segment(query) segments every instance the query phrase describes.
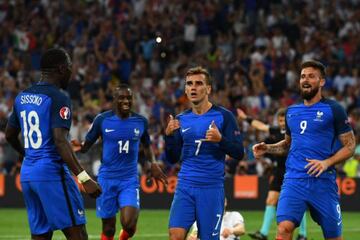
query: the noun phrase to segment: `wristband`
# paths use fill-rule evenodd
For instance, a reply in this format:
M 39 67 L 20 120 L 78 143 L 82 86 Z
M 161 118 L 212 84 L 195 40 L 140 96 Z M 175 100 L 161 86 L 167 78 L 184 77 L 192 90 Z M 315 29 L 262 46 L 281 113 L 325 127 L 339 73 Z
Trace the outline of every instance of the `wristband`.
M 246 117 L 246 120 L 249 124 L 250 126 L 251 124 L 254 119 L 250 117 Z
M 92 178 L 90 178 L 90 177 L 84 169 L 83 171 L 78 174 L 77 177 L 78 181 L 80 184 L 84 183 Z

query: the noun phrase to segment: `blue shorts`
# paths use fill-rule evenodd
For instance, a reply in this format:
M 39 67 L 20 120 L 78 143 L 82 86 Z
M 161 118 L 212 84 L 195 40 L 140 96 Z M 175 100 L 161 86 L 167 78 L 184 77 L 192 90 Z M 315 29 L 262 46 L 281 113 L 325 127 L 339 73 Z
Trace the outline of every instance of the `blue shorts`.
M 297 179 L 285 179 L 281 191 L 277 211 L 277 223 L 287 220 L 292 222 L 297 226 L 299 226 L 304 213 L 308 208 L 314 221 L 318 223 L 321 227 L 325 238 L 334 238 L 342 236 L 342 220 L 337 185 L 335 181 L 328 179 L 323 179 L 312 177 L 313 178 Z
M 81 225 L 86 223 L 83 200 L 79 190 L 75 182 L 72 178 L 69 178 L 64 181 L 51 181 L 21 182 L 22 189 L 28 214 L 28 218 L 30 229 L 32 234 L 37 235 L 60 229 L 64 229 L 72 226 Z
M 186 187 L 177 187 L 171 207 L 170 213 L 169 228 L 183 228 L 188 231 L 194 222 L 197 221 L 198 231 L 198 237 L 201 239 L 219 239 L 220 235 L 221 222 L 222 220 L 224 209 L 224 188 L 208 188 Z
M 139 186 L 138 180 L 137 178 L 129 180 L 110 179 L 98 178 L 98 182 L 102 189 L 102 194 L 97 198 L 96 203 L 96 211 L 97 217 L 102 218 L 110 218 L 116 216 L 117 212 L 122 208 L 126 206 L 134 207 L 140 209 Z

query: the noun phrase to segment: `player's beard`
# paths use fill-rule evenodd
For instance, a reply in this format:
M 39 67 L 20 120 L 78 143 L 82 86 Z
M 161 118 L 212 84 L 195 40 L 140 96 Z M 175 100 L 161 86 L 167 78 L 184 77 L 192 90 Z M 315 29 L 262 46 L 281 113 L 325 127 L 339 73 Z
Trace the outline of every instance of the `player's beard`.
M 300 90 L 300 91 L 302 98 L 306 100 L 310 100 L 317 94 L 319 90 L 319 86 L 317 86 L 313 88 L 309 91 L 303 91 L 302 87 Z

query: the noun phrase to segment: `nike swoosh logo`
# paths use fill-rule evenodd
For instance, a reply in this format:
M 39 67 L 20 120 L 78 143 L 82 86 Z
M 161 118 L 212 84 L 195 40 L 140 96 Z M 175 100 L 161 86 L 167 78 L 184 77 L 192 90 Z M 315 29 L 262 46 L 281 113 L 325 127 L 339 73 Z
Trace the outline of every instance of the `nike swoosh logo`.
M 338 226 L 343 222 L 341 221 L 337 223 Z
M 212 233 L 212 236 L 215 236 L 219 234 L 220 233 Z
M 113 129 L 105 129 L 105 131 L 106 133 L 116 131 Z
M 182 133 L 183 133 L 189 130 L 190 128 L 191 127 L 184 129 L 182 129 Z
M 78 208 L 78 213 L 79 215 L 83 215 L 84 213 L 84 211 L 79 209 Z

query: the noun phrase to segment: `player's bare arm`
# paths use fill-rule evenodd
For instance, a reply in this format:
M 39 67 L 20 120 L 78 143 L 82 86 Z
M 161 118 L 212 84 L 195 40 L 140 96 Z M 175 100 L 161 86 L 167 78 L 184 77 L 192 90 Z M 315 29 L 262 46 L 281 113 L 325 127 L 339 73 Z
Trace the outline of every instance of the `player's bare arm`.
M 329 158 L 324 160 L 312 159 L 306 159 L 309 163 L 304 167 L 309 170 L 306 172 L 310 175 L 315 175 L 316 177 L 320 176 L 323 172 L 327 170 L 327 168 L 341 162 L 346 160 L 351 157 L 354 153 L 356 145 L 355 137 L 353 131 L 350 131 L 340 135 L 339 134 L 339 138 L 341 142 L 343 147 L 332 156 Z
M 71 140 L 71 143 L 73 151 L 76 152 L 86 153 L 90 149 L 93 144 L 93 142 L 86 141 L 82 143 L 81 143 L 77 140 Z
M 245 112 L 239 108 L 237 108 L 238 119 L 247 121 L 252 127 L 260 131 L 267 132 L 271 131 L 270 130 L 270 126 L 267 124 L 263 123 L 263 122 L 256 119 L 254 119 L 245 114 Z
M 286 134 L 285 137 L 285 139 L 274 144 L 267 144 L 263 142 L 256 144 L 253 146 L 253 150 L 255 158 L 259 158 L 263 156 L 263 155 L 267 153 L 270 154 L 281 155 L 285 155 L 288 153 L 290 146 L 291 142 L 291 138 L 290 136 Z
M 24 156 L 25 154 L 24 148 L 23 147 L 18 137 L 20 132 L 20 129 L 11 127 L 12 126 L 7 125 L 5 131 L 6 140 L 10 143 L 10 144 L 20 155 Z
M 64 161 L 73 173 L 78 177 L 81 173 L 85 172 L 77 160 L 77 159 L 68 140 L 67 141 L 68 130 L 64 128 L 54 128 L 53 130 L 53 134 L 54 142 L 56 146 L 58 152 Z M 92 197 L 97 197 L 101 194 L 101 190 L 98 184 L 94 181 L 87 175 L 85 181 L 81 182 L 86 192 Z
M 167 185 L 167 177 L 157 162 L 156 162 L 154 154 L 150 146 L 144 148 L 144 152 L 146 159 L 149 159 L 150 161 L 150 168 L 149 177 L 153 177 L 154 178 L 158 181 L 160 181 L 164 184 Z

